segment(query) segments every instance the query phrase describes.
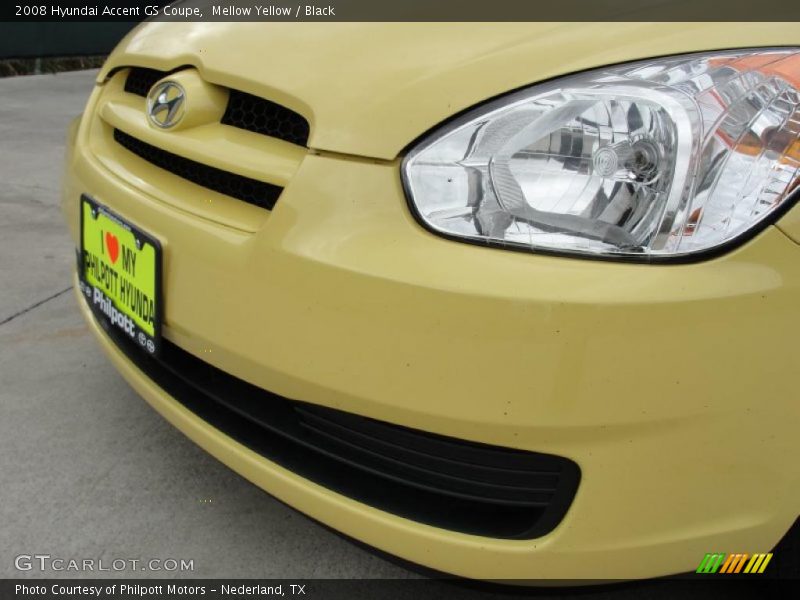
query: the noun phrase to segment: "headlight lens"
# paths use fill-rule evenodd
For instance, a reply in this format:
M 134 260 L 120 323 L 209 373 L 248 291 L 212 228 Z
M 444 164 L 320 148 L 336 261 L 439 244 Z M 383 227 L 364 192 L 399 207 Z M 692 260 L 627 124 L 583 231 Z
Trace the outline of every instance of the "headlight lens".
M 403 163 L 404 184 L 420 219 L 432 230 L 450 236 L 529 249 L 585 255 L 649 259 L 690 255 L 718 248 L 742 237 L 784 203 L 800 182 L 800 54 L 796 49 L 727 52 L 667 58 L 592 71 L 527 88 L 471 112 L 438 131 L 411 151 Z

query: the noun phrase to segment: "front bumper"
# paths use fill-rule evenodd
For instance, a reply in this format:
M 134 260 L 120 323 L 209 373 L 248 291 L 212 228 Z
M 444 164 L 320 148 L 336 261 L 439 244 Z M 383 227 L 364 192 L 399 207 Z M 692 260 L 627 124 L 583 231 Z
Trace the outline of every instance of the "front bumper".
M 280 395 L 452 437 L 567 457 L 579 464 L 583 477 L 574 502 L 558 528 L 534 540 L 501 540 L 438 529 L 376 510 L 312 483 L 268 461 L 204 422 L 155 385 L 122 354 L 81 306 L 106 353 L 130 384 L 177 428 L 230 467 L 288 504 L 348 535 L 400 557 L 445 572 L 482 579 L 590 579 L 646 577 L 693 570 L 708 551 L 769 551 L 797 517 L 800 482 L 793 459 L 800 451 L 796 430 L 800 415 L 793 375 L 800 365 L 793 344 L 800 337 L 798 246 L 774 226 L 734 253 L 700 264 L 676 266 L 623 265 L 529 255 L 454 243 L 430 235 L 413 220 L 403 197 L 397 163 L 309 153 L 284 191 L 275 209 L 253 233 L 171 207 L 108 169 L 93 156 L 82 131 L 69 158 L 63 205 L 76 244 L 78 237 L 78 198 L 86 192 L 163 242 L 165 337 L 190 353 L 228 373 Z M 201 188 L 186 188 L 192 199 L 204 202 Z

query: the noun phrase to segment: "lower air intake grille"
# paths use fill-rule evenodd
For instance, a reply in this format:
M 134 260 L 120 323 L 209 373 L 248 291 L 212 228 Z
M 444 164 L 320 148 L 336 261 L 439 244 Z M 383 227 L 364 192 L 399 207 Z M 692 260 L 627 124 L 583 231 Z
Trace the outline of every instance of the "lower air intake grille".
M 152 164 L 198 185 L 269 210 L 273 208 L 282 190 L 280 187 L 199 163 L 166 151 L 135 138 L 120 130 L 114 129 L 114 138 L 121 146 Z
M 160 359 L 151 358 L 101 319 L 106 331 L 120 349 L 153 381 L 192 412 L 238 442 L 287 469 L 333 491 L 389 513 L 444 529 L 496 538 L 529 539 L 547 534 L 560 522 L 573 499 L 581 476 L 578 466 L 567 458 L 474 443 L 406 428 L 336 410 L 290 400 L 251 385 L 209 365 L 164 339 Z

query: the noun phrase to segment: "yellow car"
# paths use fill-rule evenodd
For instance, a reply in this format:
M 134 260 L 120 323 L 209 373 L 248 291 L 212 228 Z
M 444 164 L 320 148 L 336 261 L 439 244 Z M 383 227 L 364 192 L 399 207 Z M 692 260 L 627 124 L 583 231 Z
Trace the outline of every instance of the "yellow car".
M 492 580 L 644 578 L 696 570 L 707 553 L 768 553 L 800 514 L 798 371 L 800 367 L 800 207 L 795 206 L 800 178 L 800 30 L 792 23 L 263 24 L 262 23 L 151 23 L 126 36 L 99 73 L 84 115 L 71 127 L 62 205 L 77 249 L 76 294 L 88 324 L 119 373 L 168 421 L 222 462 L 282 501 L 354 539 L 440 572 Z

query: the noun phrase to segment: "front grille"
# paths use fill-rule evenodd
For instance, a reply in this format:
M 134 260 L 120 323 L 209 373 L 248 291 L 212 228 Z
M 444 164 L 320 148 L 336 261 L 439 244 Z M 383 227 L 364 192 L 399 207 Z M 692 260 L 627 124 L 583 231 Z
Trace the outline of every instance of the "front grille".
M 308 121 L 299 114 L 285 107 L 268 100 L 240 91 L 231 89 L 227 106 L 220 123 L 303 146 L 307 145 L 310 128 Z M 138 67 L 129 69 L 124 88 L 126 92 L 146 97 L 154 84 L 168 74 L 168 72 Z
M 287 141 L 291 143 L 303 146 L 307 144 L 309 133 L 309 122 L 297 113 L 268 100 L 235 90 L 231 90 L 226 111 L 220 123 Z
M 338 493 L 387 512 L 444 529 L 495 538 L 530 539 L 549 533 L 561 520 L 572 501 L 580 479 L 579 466 L 566 458 L 469 442 L 399 426 L 348 413 L 288 399 L 246 383 L 202 361 L 164 339 L 159 359 L 148 356 L 100 317 L 107 333 L 135 365 L 171 396 L 211 425 L 269 460 L 305 478 Z
M 222 170 L 173 154 L 136 138 L 116 128 L 113 134 L 115 140 L 126 149 L 152 164 L 198 185 L 260 207 L 272 210 L 282 190 L 281 187 Z
M 143 97 L 147 97 L 152 86 L 158 81 L 167 75 L 167 72 L 152 69 L 138 68 L 131 68 L 126 79 L 124 88 L 125 92 L 135 94 Z

